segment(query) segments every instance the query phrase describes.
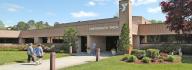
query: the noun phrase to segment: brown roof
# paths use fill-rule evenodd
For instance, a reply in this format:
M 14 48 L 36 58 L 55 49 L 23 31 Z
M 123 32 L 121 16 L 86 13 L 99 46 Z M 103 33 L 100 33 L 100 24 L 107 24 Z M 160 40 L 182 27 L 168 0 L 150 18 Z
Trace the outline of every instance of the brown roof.
M 108 30 L 108 31 L 106 30 L 102 31 L 104 30 L 100 31 L 95 31 L 93 32 L 89 30 L 91 28 L 96 26 L 100 27 L 105 26 L 115 25 L 113 26 L 119 25 L 118 20 L 118 18 L 111 18 L 107 19 L 93 20 L 88 21 L 76 22 L 72 23 L 60 24 L 52 28 L 44 29 L 36 30 L 32 30 L 22 31 L 20 35 L 20 37 L 24 38 L 37 37 L 46 37 L 59 36 L 63 36 L 64 32 L 64 28 L 65 29 L 69 27 L 73 27 L 77 29 L 79 33 L 80 36 L 85 35 L 97 34 L 100 35 L 116 35 L 118 34 L 117 31 Z
M 45 37 L 58 36 L 64 36 L 62 35 L 64 32 L 64 28 L 48 28 L 50 29 L 46 29 L 34 30 L 22 31 L 20 35 L 20 37 L 24 38 L 37 37 Z
M 56 25 L 55 27 L 59 27 L 68 26 L 79 25 L 83 25 L 94 24 L 98 24 L 108 22 L 115 22 L 119 20 L 119 18 L 109 18 L 105 19 L 101 19 L 95 20 L 81 21 L 76 22 L 64 23 Z
M 20 34 L 20 31 L 16 31 L 4 30 L 0 30 L 0 38 L 18 38 Z
M 169 31 L 169 30 L 165 24 L 139 24 L 139 33 L 138 31 L 139 35 L 163 35 L 172 34 L 176 34 L 173 32 Z
M 119 28 L 114 30 L 108 29 L 110 30 L 100 30 L 90 31 L 90 28 L 98 27 L 115 26 L 119 26 L 119 18 L 110 18 L 108 19 L 94 20 L 78 22 L 63 24 L 57 25 L 56 27 L 44 29 L 36 30 L 19 31 L 15 31 L 1 30 L 0 33 L 0 37 L 16 38 L 19 37 L 25 38 L 38 37 L 48 37 L 59 36 L 63 36 L 64 32 L 64 29 L 69 27 L 73 27 L 77 29 L 79 31 L 79 35 L 81 36 L 88 35 L 119 35 L 120 30 Z M 160 35 L 175 34 L 175 33 L 170 31 L 167 29 L 165 24 L 145 24 L 145 22 L 142 17 L 138 16 L 135 16 L 133 20 L 133 34 L 138 35 Z

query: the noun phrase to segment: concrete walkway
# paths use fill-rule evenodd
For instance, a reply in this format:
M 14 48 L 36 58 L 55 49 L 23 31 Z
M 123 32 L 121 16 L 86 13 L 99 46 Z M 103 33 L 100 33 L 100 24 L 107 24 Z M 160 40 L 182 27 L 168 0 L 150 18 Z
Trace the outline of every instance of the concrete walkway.
M 95 61 L 95 56 L 68 56 L 70 57 L 65 57 L 56 59 L 56 69 L 59 69 L 71 66 L 82 64 L 87 63 L 91 61 Z M 21 63 L 6 65 L 2 65 L 0 66 L 0 70 L 50 70 L 50 64 L 49 60 L 43 60 L 42 64 L 40 65 L 36 65 L 33 63 Z M 108 57 L 101 57 L 101 59 L 106 58 Z

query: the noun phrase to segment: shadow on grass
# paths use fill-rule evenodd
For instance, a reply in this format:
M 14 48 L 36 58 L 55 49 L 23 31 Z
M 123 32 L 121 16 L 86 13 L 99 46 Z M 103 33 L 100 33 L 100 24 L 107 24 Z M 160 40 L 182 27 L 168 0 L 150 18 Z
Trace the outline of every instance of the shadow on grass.
M 192 55 L 184 55 L 182 58 L 182 63 L 185 63 L 192 64 Z

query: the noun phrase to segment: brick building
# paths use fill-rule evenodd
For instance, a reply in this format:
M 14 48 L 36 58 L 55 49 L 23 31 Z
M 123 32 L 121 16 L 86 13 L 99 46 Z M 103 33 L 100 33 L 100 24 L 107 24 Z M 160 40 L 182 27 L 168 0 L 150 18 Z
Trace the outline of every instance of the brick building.
M 79 50 L 82 52 L 85 52 L 87 47 L 91 47 L 93 43 L 96 43 L 98 45 L 95 47 L 100 47 L 102 51 L 109 51 L 113 48 L 116 48 L 117 46 L 118 37 L 119 37 L 121 30 L 121 28 L 124 23 L 129 24 L 130 32 L 130 40 L 134 47 L 142 47 L 146 45 L 151 45 L 155 43 L 153 42 L 148 41 L 148 37 L 153 36 L 160 36 L 175 35 L 175 33 L 174 32 L 170 32 L 166 27 L 166 25 L 162 24 L 152 24 L 142 16 L 132 16 L 131 2 L 128 0 L 121 0 L 119 4 L 119 13 L 120 13 L 118 18 L 111 18 L 95 20 L 83 21 L 68 23 L 60 24 L 55 26 L 51 28 L 38 30 L 18 31 L 14 31 L 0 30 L 0 43 L 3 44 L 19 44 L 32 43 L 39 44 L 37 43 L 48 44 L 55 44 L 62 43 L 63 39 L 62 38 L 64 33 L 64 29 L 71 27 L 75 28 L 78 32 L 78 34 L 79 38 L 77 43 L 78 43 Z M 158 44 L 166 43 L 166 41 L 159 41 Z

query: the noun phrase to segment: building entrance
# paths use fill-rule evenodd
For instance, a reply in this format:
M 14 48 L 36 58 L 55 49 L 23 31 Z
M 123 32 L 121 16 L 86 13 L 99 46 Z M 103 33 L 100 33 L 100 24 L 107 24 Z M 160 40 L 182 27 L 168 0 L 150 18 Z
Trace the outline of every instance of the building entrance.
M 83 36 L 81 36 L 81 52 L 87 52 L 87 37 Z
M 117 49 L 117 44 L 119 37 L 117 36 L 107 36 L 106 39 L 106 51 L 111 51 L 113 49 Z

